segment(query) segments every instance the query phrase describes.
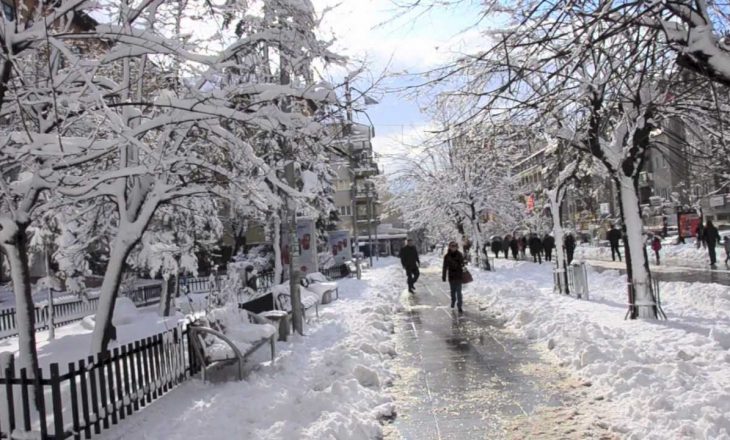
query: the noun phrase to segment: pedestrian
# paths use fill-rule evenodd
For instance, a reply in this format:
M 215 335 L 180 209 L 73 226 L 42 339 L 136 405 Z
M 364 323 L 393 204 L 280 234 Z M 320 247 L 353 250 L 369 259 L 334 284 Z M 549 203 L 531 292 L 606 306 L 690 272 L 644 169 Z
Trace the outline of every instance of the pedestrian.
M 457 305 L 459 314 L 463 314 L 462 301 L 462 285 L 463 269 L 465 264 L 463 255 L 459 252 L 457 243 L 453 241 L 449 243 L 448 250 L 443 259 L 442 280 L 444 282 L 448 281 L 450 286 L 451 304 L 452 309 Z
M 520 258 L 523 260 L 527 259 L 526 258 L 527 239 L 525 235 L 522 235 L 519 240 L 519 248 Z
M 567 233 L 564 239 L 564 247 L 566 251 L 567 264 L 571 264 L 573 258 L 576 245 L 575 238 L 571 233 Z
M 612 261 L 616 261 L 616 256 L 618 256 L 618 260 L 621 261 L 621 257 L 619 245 L 622 235 L 620 231 L 615 228 L 615 225 L 612 224 L 609 231 L 607 233 L 607 239 L 610 244 L 612 257 Z
M 406 272 L 408 288 L 409 292 L 414 293 L 415 291 L 415 285 L 420 275 L 419 269 L 420 263 L 418 252 L 411 239 L 406 239 L 406 245 L 401 250 L 399 256 L 402 266 Z
M 659 252 L 662 247 L 661 242 L 661 241 L 658 236 L 654 236 L 651 243 L 652 250 L 654 251 L 656 258 L 656 264 L 660 266 L 660 256 Z
M 499 253 L 501 252 L 502 246 L 501 242 L 501 238 L 497 237 L 492 237 L 491 245 L 491 249 L 494 254 L 495 254 L 495 258 L 499 258 Z
M 707 247 L 710 259 L 710 265 L 712 268 L 716 267 L 716 247 L 720 240 L 719 232 L 712 222 L 711 220 L 707 220 L 706 224 L 703 230 L 703 241 Z
M 555 247 L 555 238 L 548 233 L 544 237 L 542 243 L 543 243 L 543 247 L 545 254 L 545 261 L 552 261 L 552 251 Z
M 700 247 L 705 247 L 704 232 L 702 222 L 701 224 L 701 220 L 698 224 L 696 232 L 696 246 L 699 250 Z
M 723 243 L 726 255 L 726 259 L 725 261 L 726 267 L 730 266 L 730 236 L 726 236 L 724 237 L 724 241 Z
M 530 251 L 531 256 L 533 256 L 533 261 L 536 262 L 542 263 L 542 255 L 541 257 L 542 249 L 542 242 L 536 233 L 533 233 L 530 238 L 528 244 Z
M 505 260 L 509 258 L 509 253 L 510 247 L 511 237 L 508 233 L 504 238 L 502 242 L 502 249 L 505 256 Z
M 518 237 L 514 236 L 511 239 L 510 244 L 510 248 L 514 259 L 517 260 L 518 258 L 519 243 L 517 238 Z

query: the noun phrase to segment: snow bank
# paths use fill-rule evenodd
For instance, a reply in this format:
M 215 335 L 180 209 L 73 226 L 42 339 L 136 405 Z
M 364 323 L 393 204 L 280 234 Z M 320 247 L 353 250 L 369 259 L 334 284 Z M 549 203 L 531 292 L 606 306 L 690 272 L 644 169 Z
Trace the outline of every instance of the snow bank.
M 245 381 L 211 384 L 193 380 L 174 390 L 170 394 L 116 428 L 103 434 L 101 438 L 170 439 L 221 439 L 225 438 L 256 439 L 336 439 L 359 440 L 383 438 L 379 418 L 392 416 L 394 408 L 385 388 L 394 378 L 389 369 L 389 360 L 396 354 L 393 339 L 393 321 L 402 284 L 399 266 L 396 259 L 382 259 L 377 268 L 364 273 L 363 280 L 347 279 L 338 281 L 341 299 L 320 308 L 320 318 L 305 327 L 306 337 L 291 337 L 289 342 L 276 344 L 278 355 L 274 365 L 264 361 L 264 367 L 252 372 Z
M 664 245 L 660 251 L 660 257 L 663 266 L 673 266 L 699 268 L 709 269 L 709 255 L 706 248 L 697 248 L 694 244 L 686 243 L 688 244 L 668 245 Z M 611 261 L 611 254 L 610 247 L 597 247 L 582 245 L 576 248 L 575 258 L 579 260 L 594 260 Z M 724 260 L 724 249 L 719 246 L 716 247 L 717 259 L 720 265 Z M 648 245 L 647 252 L 650 257 L 650 264 L 654 266 L 654 253 Z M 622 259 L 624 256 L 624 250 L 622 246 L 621 251 Z
M 625 280 L 615 272 L 589 273 L 592 301 L 583 301 L 552 293 L 551 266 L 499 260 L 497 272 L 475 272 L 476 281 L 464 295 L 482 308 L 501 316 L 509 328 L 551 353 L 559 364 L 575 370 L 578 375 L 591 383 L 594 397 L 603 401 L 602 407 L 614 430 L 624 439 L 730 439 L 730 288 L 718 285 L 678 283 L 662 283 L 662 298 L 669 322 L 625 321 Z

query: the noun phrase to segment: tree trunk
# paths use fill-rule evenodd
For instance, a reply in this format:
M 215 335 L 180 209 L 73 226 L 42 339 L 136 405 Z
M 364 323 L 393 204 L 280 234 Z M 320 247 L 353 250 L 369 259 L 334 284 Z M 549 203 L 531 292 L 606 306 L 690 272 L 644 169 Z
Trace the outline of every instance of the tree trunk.
M 38 367 L 35 332 L 35 307 L 32 296 L 27 249 L 27 233 L 25 227 L 16 224 L 14 239 L 9 243 L 4 243 L 4 250 L 8 259 L 16 304 L 16 322 L 18 333 L 19 355 L 18 368 L 25 368 L 30 377 L 34 377 Z
M 104 277 L 100 292 L 98 308 L 95 317 L 95 327 L 92 336 L 91 354 L 104 353 L 106 350 L 110 341 L 116 339 L 116 330 L 112 323 L 115 303 L 121 281 L 123 270 L 123 266 L 127 257 L 137 242 L 140 237 L 127 237 L 121 238 L 118 236 L 114 243 Z
M 622 209 L 624 225 L 626 229 L 626 243 L 625 256 L 627 267 L 631 274 L 630 280 L 634 294 L 634 301 L 636 305 L 632 318 L 657 318 L 657 310 L 654 296 L 651 290 L 648 258 L 643 241 L 642 230 L 643 225 L 638 197 L 638 192 L 633 178 L 620 174 L 619 178 L 620 190 L 620 198 Z
M 568 294 L 565 274 L 566 268 L 565 264 L 566 260 L 563 244 L 564 237 L 563 236 L 564 232 L 562 226 L 560 212 L 560 208 L 564 195 L 564 191 L 559 189 L 548 190 L 548 195 L 553 223 L 553 232 L 555 240 L 556 262 L 556 269 L 559 292 L 563 294 Z
M 274 262 L 274 278 L 276 285 L 284 281 L 282 276 L 283 272 L 282 263 L 281 256 L 282 258 L 281 247 L 281 220 L 278 214 L 273 214 L 273 240 Z

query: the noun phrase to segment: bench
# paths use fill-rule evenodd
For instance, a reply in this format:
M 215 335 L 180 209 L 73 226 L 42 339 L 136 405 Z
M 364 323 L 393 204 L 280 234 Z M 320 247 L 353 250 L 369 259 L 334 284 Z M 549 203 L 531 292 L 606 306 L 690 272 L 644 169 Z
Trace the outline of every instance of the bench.
M 304 318 L 306 321 L 306 312 L 314 307 L 316 317 L 319 318 L 318 307 L 321 301 L 321 295 L 302 286 L 300 286 L 300 303 Z M 280 284 L 272 288 L 272 292 L 276 295 L 278 309 L 291 313 L 292 310 L 291 303 L 290 289 L 288 284 Z
M 275 343 L 277 335 L 276 329 L 266 318 L 242 309 L 221 308 L 212 310 L 207 316 L 198 319 L 189 325 L 190 339 L 194 355 L 200 363 L 202 380 L 205 380 L 211 370 L 220 370 L 231 365 L 236 366 L 238 380 L 243 379 L 245 362 L 250 355 L 266 344 L 270 345 L 272 364 L 275 358 Z
M 337 283 L 333 282 L 326 278 L 326 276 L 319 272 L 308 274 L 308 275 L 302 279 L 301 283 L 306 289 L 314 292 L 320 295 L 322 304 L 328 304 L 333 300 L 332 296 L 335 295 L 335 299 L 339 299 L 339 292 Z

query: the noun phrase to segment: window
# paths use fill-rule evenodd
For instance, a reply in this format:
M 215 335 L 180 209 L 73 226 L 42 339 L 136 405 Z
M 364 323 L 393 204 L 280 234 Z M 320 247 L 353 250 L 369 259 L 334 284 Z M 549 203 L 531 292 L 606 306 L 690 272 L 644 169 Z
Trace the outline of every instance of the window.
M 349 205 L 345 205 L 347 206 L 340 206 L 339 209 L 339 214 L 344 217 L 347 216 L 351 216 L 352 214 L 352 207 Z
M 15 7 L 11 4 L 3 1 L 2 4 L 2 8 L 3 14 L 6 20 L 9 21 L 14 21 L 15 19 Z

